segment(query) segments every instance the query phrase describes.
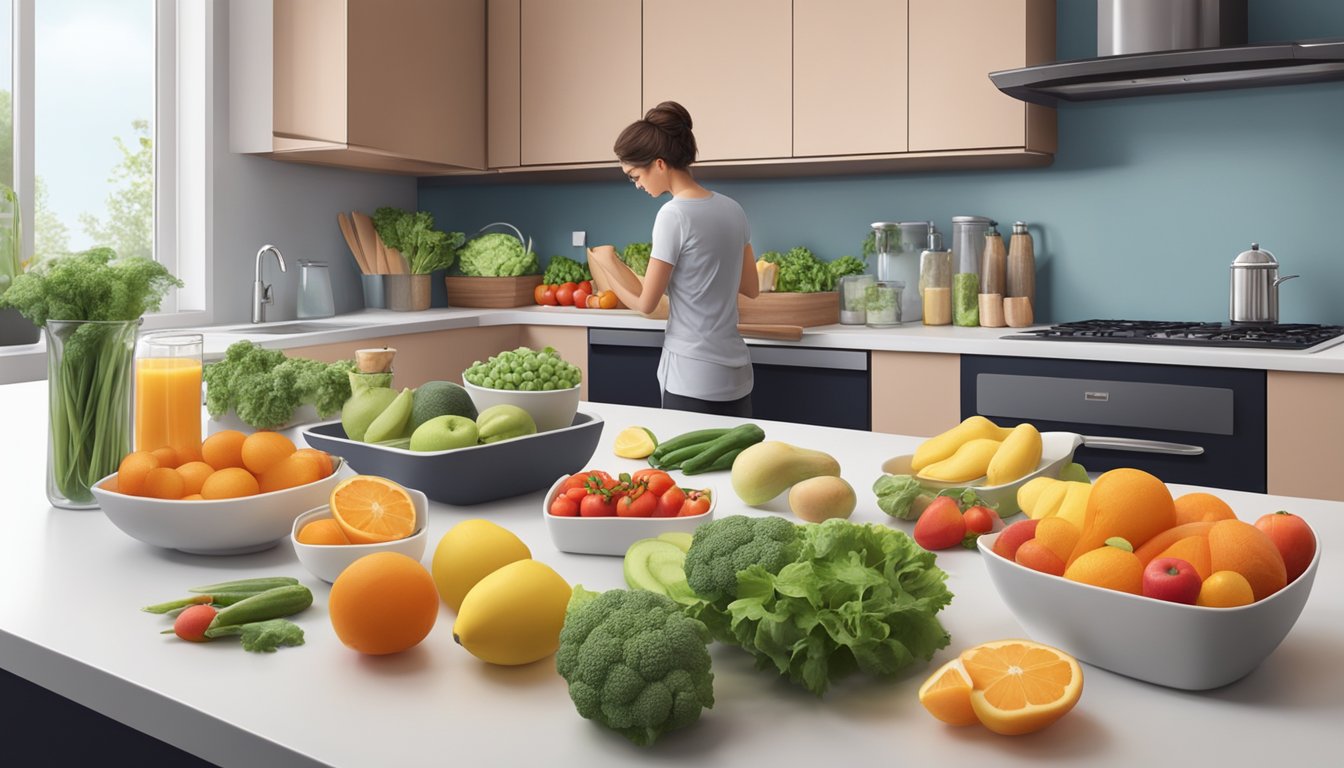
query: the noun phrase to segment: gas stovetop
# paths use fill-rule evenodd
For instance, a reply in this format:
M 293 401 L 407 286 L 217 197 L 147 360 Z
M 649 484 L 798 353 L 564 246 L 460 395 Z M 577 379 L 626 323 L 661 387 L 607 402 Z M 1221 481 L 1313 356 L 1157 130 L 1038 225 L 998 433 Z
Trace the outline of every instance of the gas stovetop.
M 1051 326 L 1047 329 L 1032 330 L 1003 338 L 1010 339 L 1085 341 L 1213 346 L 1319 351 L 1344 340 L 1344 327 L 1311 324 L 1235 325 L 1188 322 L 1102 320 L 1088 320 Z

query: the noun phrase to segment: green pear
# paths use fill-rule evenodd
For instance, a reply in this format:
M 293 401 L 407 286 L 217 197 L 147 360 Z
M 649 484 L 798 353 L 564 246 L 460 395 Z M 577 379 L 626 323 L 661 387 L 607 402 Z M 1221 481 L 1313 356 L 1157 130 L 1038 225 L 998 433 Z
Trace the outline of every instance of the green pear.
M 405 387 L 391 402 L 370 424 L 364 435 L 364 442 L 373 443 L 405 437 L 405 433 L 409 424 L 413 401 L 413 390 Z

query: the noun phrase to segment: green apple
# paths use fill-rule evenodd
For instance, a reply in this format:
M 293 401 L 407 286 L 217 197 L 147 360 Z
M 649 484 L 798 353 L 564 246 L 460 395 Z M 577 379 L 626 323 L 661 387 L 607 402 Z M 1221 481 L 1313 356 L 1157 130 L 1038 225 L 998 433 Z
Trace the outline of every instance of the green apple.
M 430 419 L 416 429 L 410 438 L 410 451 L 442 451 L 475 445 L 478 440 L 478 429 L 474 420 L 462 416 L 452 415 L 445 415 Z

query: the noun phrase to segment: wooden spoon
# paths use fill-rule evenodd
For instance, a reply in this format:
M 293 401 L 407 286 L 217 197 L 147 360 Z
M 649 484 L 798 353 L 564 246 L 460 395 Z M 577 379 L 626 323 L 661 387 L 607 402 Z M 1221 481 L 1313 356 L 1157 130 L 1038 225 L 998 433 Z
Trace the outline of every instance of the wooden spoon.
M 355 232 L 353 223 L 345 212 L 337 212 L 338 224 L 346 242 L 363 274 L 370 274 L 370 266 L 366 260 Z
M 747 337 L 786 341 L 801 341 L 803 330 L 802 326 L 779 324 L 738 324 L 737 329 L 742 336 Z
M 368 215 L 356 211 L 351 214 L 362 250 L 367 258 L 374 273 L 381 274 L 388 274 L 389 270 L 380 246 L 381 242 L 378 236 L 372 219 Z

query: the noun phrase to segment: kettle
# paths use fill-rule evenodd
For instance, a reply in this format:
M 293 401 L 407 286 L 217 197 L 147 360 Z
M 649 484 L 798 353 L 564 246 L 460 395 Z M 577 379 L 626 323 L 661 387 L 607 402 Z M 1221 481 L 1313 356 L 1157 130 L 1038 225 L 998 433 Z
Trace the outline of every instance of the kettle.
M 1278 277 L 1278 261 L 1269 251 L 1261 250 L 1258 243 L 1252 243 L 1250 250 L 1240 253 L 1231 265 L 1230 308 L 1230 323 L 1235 324 L 1262 325 L 1279 323 L 1278 288 L 1280 283 L 1299 276 L 1293 275 Z

